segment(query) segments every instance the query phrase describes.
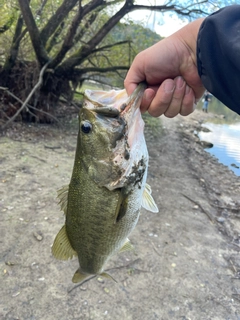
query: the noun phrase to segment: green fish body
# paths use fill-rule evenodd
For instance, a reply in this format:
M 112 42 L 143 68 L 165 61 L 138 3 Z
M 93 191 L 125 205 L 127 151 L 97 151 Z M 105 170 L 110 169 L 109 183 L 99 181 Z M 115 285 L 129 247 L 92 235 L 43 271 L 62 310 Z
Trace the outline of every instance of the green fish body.
M 151 188 L 146 184 L 148 161 L 148 154 L 143 132 L 144 126 L 139 107 L 145 86 L 141 83 L 129 98 L 125 90 L 97 91 L 86 90 L 84 104 L 79 113 L 79 129 L 75 159 L 70 185 L 59 190 L 58 195 L 62 209 L 66 216 L 65 224 L 56 237 L 52 249 L 53 255 L 58 259 L 65 260 L 70 259 L 74 256 L 78 256 L 79 268 L 73 276 L 72 282 L 80 282 L 92 275 L 110 276 L 104 272 L 104 267 L 109 258 L 114 254 L 131 248 L 128 236 L 137 224 L 141 206 L 156 213 L 158 210 L 151 195 Z

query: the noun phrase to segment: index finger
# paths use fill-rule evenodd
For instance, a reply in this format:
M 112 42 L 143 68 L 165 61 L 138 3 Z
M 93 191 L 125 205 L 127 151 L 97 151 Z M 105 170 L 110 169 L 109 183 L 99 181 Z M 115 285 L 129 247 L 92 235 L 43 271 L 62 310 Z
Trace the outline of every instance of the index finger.
M 124 85 L 128 95 L 131 95 L 132 93 L 136 88 L 139 83 L 144 81 L 146 80 L 146 76 L 143 71 L 143 67 L 142 63 L 139 62 L 142 62 L 137 60 L 142 60 L 139 58 L 140 54 L 138 54 L 135 58 L 128 72 L 124 81 Z
M 139 83 L 129 82 L 126 78 L 124 81 L 124 86 L 126 90 L 128 95 L 130 96 L 136 88 L 138 84 Z

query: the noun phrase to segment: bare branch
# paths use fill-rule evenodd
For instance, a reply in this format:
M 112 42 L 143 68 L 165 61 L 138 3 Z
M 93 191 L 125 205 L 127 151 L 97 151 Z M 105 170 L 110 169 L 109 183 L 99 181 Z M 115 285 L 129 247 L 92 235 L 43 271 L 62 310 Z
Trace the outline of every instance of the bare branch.
M 71 70 L 76 66 L 82 63 L 86 58 L 97 46 L 107 34 L 120 20 L 123 17 L 128 13 L 137 10 L 148 10 L 164 12 L 169 11 L 175 12 L 180 15 L 184 16 L 188 16 L 194 13 L 201 14 L 207 14 L 202 10 L 193 8 L 192 10 L 190 6 L 187 8 L 174 5 L 170 3 L 166 5 L 158 5 L 154 6 L 148 5 L 136 5 L 133 0 L 126 0 L 122 8 L 106 22 L 96 34 L 91 39 L 88 43 L 84 45 L 76 52 L 66 60 L 59 66 L 59 70 L 67 73 Z M 199 3 L 204 3 L 208 0 L 204 0 Z
M 9 70 L 14 66 L 18 53 L 18 51 L 21 39 L 20 35 L 21 35 L 23 24 L 24 21 L 23 20 L 22 15 L 19 15 L 15 30 L 9 55 L 6 60 L 4 65 L 3 70 Z
M 92 53 L 95 53 L 103 51 L 107 49 L 109 49 L 119 45 L 126 44 L 128 44 L 132 41 L 128 40 L 126 40 L 124 41 L 116 42 L 116 43 L 108 45 L 101 47 L 98 48 L 92 51 Z
M 63 42 L 62 46 L 60 50 L 56 56 L 52 61 L 50 65 L 50 68 L 55 68 L 63 59 L 68 51 L 73 47 L 74 43 L 74 36 L 76 35 L 77 29 L 83 17 L 94 9 L 95 9 L 103 4 L 105 2 L 102 0 L 96 0 L 87 4 L 83 7 L 79 6 L 78 11 L 73 20 L 66 36 Z
M 36 12 L 37 17 L 38 16 L 41 16 L 44 8 L 48 0 L 43 0 L 40 7 Z
M 64 20 L 57 29 L 56 31 L 50 40 L 46 45 L 46 51 L 49 53 L 52 49 L 58 42 L 60 40 L 57 40 L 63 30 L 65 25 Z
M 82 70 L 79 72 L 83 73 L 96 72 L 103 73 L 119 70 L 128 70 L 129 68 L 129 66 L 109 66 L 111 67 L 102 68 L 92 67 L 80 69 Z
M 80 29 L 76 35 L 74 39 L 74 42 L 77 43 L 81 41 L 82 43 L 83 41 L 81 39 L 84 35 L 87 29 L 89 29 L 96 19 L 98 15 L 100 10 L 93 12 L 90 16 L 85 23 L 85 26 Z M 85 42 L 84 44 L 86 44 Z
M 92 39 L 85 45 L 81 47 L 78 51 L 59 66 L 59 68 L 63 73 L 66 69 L 67 72 L 72 69 L 86 59 L 86 58 L 96 47 L 108 33 L 120 20 L 126 14 L 131 11 L 133 6 L 132 1 L 128 0 L 124 5 L 119 11 L 106 22 Z
M 66 17 L 68 14 L 74 7 L 77 4 L 78 0 L 64 0 L 62 4 L 57 10 L 55 14 L 51 17 L 46 25 L 42 30 L 40 34 L 40 36 L 42 40 L 42 44 L 45 46 L 47 42 L 51 35 L 53 35 L 56 30 L 58 27 Z
M 192 9 L 190 9 L 196 5 L 197 4 L 193 3 L 192 4 L 186 7 L 186 6 L 173 5 L 172 4 L 166 5 L 167 4 L 163 5 L 156 6 L 148 5 L 134 5 L 131 11 L 136 10 L 144 10 L 159 11 L 163 12 L 168 11 L 172 11 L 182 16 L 189 16 L 194 13 L 195 14 L 200 14 L 204 15 L 208 13 L 203 10 L 194 8 Z M 198 5 L 209 2 L 207 1 L 209 0 L 204 0 L 200 2 L 199 1 Z
M 81 22 L 83 11 L 81 7 L 79 7 L 78 11 L 73 20 L 70 27 L 68 32 L 67 35 L 66 35 L 61 48 L 56 56 L 52 61 L 49 67 L 54 69 L 63 59 L 68 51 L 74 45 L 73 40 L 80 22 Z

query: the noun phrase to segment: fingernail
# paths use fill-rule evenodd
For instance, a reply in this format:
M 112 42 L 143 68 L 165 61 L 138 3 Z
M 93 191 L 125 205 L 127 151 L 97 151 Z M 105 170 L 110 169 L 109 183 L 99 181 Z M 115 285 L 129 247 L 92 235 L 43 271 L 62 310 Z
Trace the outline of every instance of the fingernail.
M 173 91 L 175 88 L 174 82 L 171 80 L 167 81 L 164 83 L 164 90 L 166 93 L 170 93 L 173 92 Z
M 185 82 L 183 78 L 182 77 L 178 77 L 176 80 L 176 88 L 179 89 L 180 89 L 184 86 Z

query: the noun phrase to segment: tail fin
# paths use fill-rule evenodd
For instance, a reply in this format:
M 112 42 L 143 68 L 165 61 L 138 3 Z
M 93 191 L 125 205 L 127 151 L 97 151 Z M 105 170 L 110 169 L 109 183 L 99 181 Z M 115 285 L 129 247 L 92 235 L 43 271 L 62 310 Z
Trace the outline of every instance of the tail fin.
M 94 278 L 94 275 L 86 274 L 84 274 L 79 268 L 75 273 L 72 279 L 73 284 L 74 283 L 78 283 L 82 282 L 88 278 L 93 276 Z M 105 272 L 104 272 L 100 274 L 102 277 L 113 280 L 115 282 L 117 282 L 112 276 Z

